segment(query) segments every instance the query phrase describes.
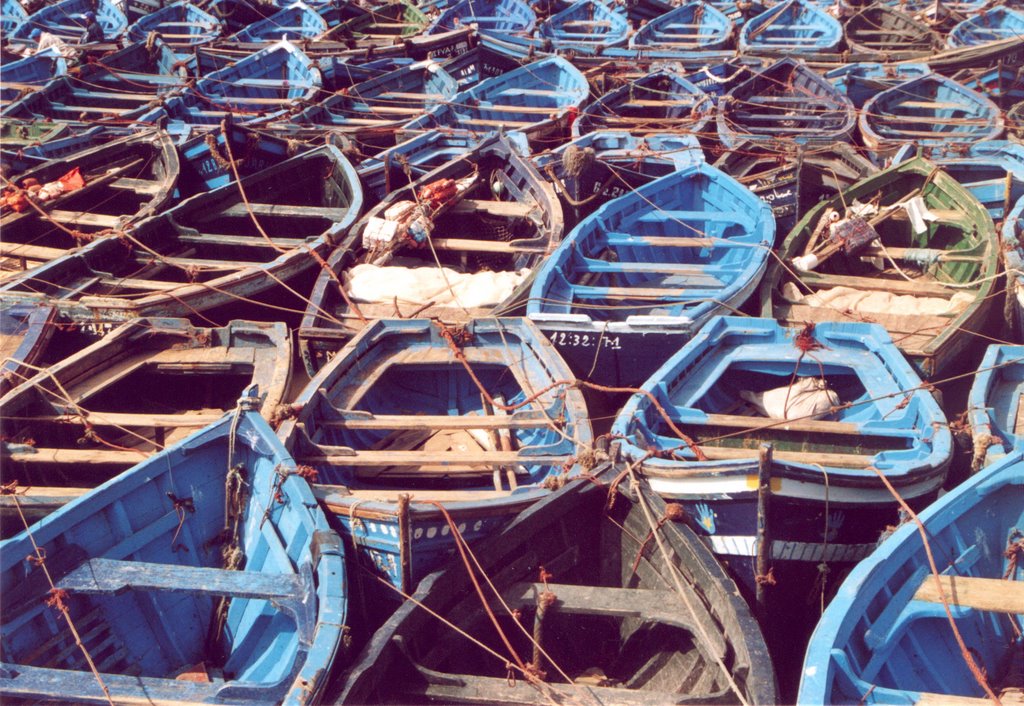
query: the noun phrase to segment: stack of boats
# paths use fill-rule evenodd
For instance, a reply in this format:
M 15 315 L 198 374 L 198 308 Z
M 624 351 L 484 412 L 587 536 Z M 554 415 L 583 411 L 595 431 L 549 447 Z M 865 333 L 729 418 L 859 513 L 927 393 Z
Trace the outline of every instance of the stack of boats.
M 588 0 L 281 0 L 2 0 L 0 111 L 0 530 L 0 700 L 130 703 L 779 703 L 1008 703 L 1024 691 L 1024 2 Z

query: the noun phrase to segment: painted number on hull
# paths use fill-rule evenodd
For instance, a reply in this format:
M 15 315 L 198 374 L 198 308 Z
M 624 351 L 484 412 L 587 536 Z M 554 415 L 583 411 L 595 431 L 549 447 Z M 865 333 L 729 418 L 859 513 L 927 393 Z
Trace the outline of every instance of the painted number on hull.
M 555 332 L 552 336 L 552 341 L 556 346 L 563 347 L 596 347 L 602 340 L 604 348 L 615 350 L 621 350 L 620 340 L 618 336 L 612 337 L 603 337 L 603 342 L 601 336 L 593 334 L 583 334 L 563 332 Z

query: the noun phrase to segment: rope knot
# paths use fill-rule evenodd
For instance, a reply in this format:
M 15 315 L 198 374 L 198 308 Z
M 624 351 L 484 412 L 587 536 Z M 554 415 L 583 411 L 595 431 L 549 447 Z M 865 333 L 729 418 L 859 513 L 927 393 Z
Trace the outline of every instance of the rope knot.
M 52 588 L 49 592 L 49 596 L 45 601 L 45 605 L 57 609 L 63 613 L 67 613 L 67 602 L 69 599 L 69 595 L 67 591 L 62 589 Z
M 776 580 L 773 573 L 774 568 L 773 567 L 769 569 L 768 574 L 759 574 L 755 575 L 755 581 L 757 585 L 765 585 L 772 586 L 776 585 Z

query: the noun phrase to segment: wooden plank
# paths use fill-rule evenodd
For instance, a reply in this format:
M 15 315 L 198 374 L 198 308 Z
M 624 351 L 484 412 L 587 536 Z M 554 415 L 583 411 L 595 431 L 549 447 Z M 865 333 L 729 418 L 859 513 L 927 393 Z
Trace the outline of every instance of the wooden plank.
M 446 490 L 401 488 L 397 489 L 352 489 L 344 486 L 316 485 L 312 486 L 313 492 L 318 501 L 334 514 L 348 515 L 350 506 L 336 503 L 331 498 L 339 499 L 346 496 L 357 501 L 382 502 L 398 502 L 400 494 L 410 494 L 412 502 L 424 502 L 435 501 L 444 503 L 459 502 L 475 502 L 508 498 L 511 494 L 511 490 Z M 0 496 L 0 504 L 4 498 Z
M 109 184 L 113 188 L 132 191 L 136 193 L 148 195 L 155 195 L 167 189 L 166 184 L 149 180 L 124 177 L 122 177 Z
M 845 468 L 866 468 L 874 462 L 876 455 L 848 454 L 821 452 L 806 452 L 780 451 L 776 450 L 773 454 L 774 460 L 810 464 L 817 464 Z M 700 445 L 701 450 L 709 460 L 727 460 L 756 459 L 758 455 L 758 449 L 735 448 Z
M 226 209 L 220 211 L 220 215 L 233 217 L 248 216 L 250 212 L 258 216 L 305 217 L 317 217 L 337 222 L 345 218 L 349 209 L 332 207 L 249 202 L 248 207 L 244 202 L 235 204 Z
M 950 605 L 992 612 L 1012 614 L 1024 614 L 1024 582 L 1003 579 L 947 575 L 942 575 L 937 578 L 942 586 L 942 591 Z M 935 575 L 929 574 L 922 581 L 912 599 L 932 603 L 942 603 Z
M 534 211 L 533 206 L 516 201 L 507 201 L 464 199 L 455 204 L 450 210 L 451 213 L 459 214 L 470 213 L 484 213 L 496 216 L 512 218 L 520 217 L 524 218 Z
M 588 259 L 585 263 L 588 272 L 607 274 L 629 273 L 679 275 L 699 280 L 703 286 L 714 287 L 724 287 L 725 283 L 707 271 L 706 267 L 694 264 L 685 264 L 666 262 L 631 262 L 627 261 L 609 262 Z
M 743 244 L 738 244 L 722 238 L 662 236 L 633 236 L 629 234 L 617 233 L 607 233 L 605 238 L 608 245 L 621 246 L 679 247 L 684 248 L 740 247 L 750 247 Z
M 97 281 L 101 284 L 107 286 L 128 289 L 133 289 L 145 291 L 168 291 L 180 288 L 188 285 L 190 283 L 180 282 L 168 282 L 135 278 L 102 277 Z
M 707 414 L 707 422 L 681 422 L 676 419 L 676 423 L 695 424 L 705 424 L 715 426 L 723 426 L 733 428 L 748 429 L 752 431 L 767 428 L 773 428 L 781 430 L 815 433 L 833 433 L 853 435 L 859 435 L 863 432 L 858 424 L 847 422 L 816 420 L 785 420 L 757 417 L 747 417 L 738 415 L 718 414 Z
M 512 129 L 514 128 L 529 127 L 536 125 L 536 122 L 526 121 L 492 120 L 471 118 L 463 118 L 458 121 L 463 124 L 491 127 L 504 127 Z
M 146 452 L 111 450 L 107 449 L 93 449 L 87 450 L 37 447 L 31 452 L 15 452 L 5 455 L 5 461 L 12 463 L 37 464 L 41 463 L 88 464 L 116 464 L 130 466 L 134 465 L 147 458 L 150 454 Z
M 843 286 L 855 289 L 885 291 L 897 294 L 906 294 L 920 296 L 933 296 L 945 298 L 951 298 L 956 292 L 965 290 L 945 287 L 931 279 L 921 279 L 910 281 L 902 279 L 879 277 L 869 277 L 827 274 L 812 272 L 800 272 L 800 279 L 806 284 L 813 288 L 825 288 Z
M 0 256 L 24 258 L 34 260 L 42 260 L 47 261 L 66 254 L 68 250 L 59 248 L 55 248 L 8 242 L 0 242 Z
M 721 285 L 704 285 L 696 283 L 685 288 L 673 287 L 660 288 L 652 287 L 607 287 L 574 285 L 572 291 L 573 297 L 589 299 L 596 298 L 619 299 L 638 299 L 669 300 L 680 297 L 697 296 L 702 289 L 719 289 Z
M 212 413 L 193 413 L 171 414 L 99 412 L 91 411 L 88 415 L 87 419 L 90 425 L 137 427 L 203 427 L 219 420 L 224 414 L 220 412 Z M 50 418 L 36 417 L 31 419 L 35 421 L 49 421 L 57 423 L 68 423 L 79 424 L 84 422 L 81 417 L 73 415 L 56 415 Z
M 445 472 L 463 469 L 476 470 L 497 465 L 531 464 L 563 464 L 569 456 L 561 454 L 526 455 L 520 452 L 486 451 L 459 453 L 440 453 L 432 451 L 412 451 L 346 450 L 342 447 L 325 447 L 323 454 L 305 454 L 296 459 L 303 463 L 324 464 L 358 467 L 389 466 L 415 466 L 427 464 L 445 468 Z
M 271 243 L 261 235 L 245 236 L 200 233 L 195 235 L 187 233 L 179 233 L 178 240 L 182 243 L 197 243 L 222 246 L 251 247 L 264 248 L 271 247 Z M 290 248 L 302 241 L 281 237 L 276 235 L 272 240 L 272 244 L 283 245 Z
M 211 595 L 280 601 L 298 598 L 304 590 L 297 575 L 229 570 L 174 564 L 166 564 L 98 558 L 92 558 L 57 581 L 57 587 L 69 591 L 93 594 L 116 594 L 128 589 L 177 591 L 200 595 Z
M 516 247 L 514 242 L 480 240 L 451 238 L 431 238 L 430 242 L 436 250 L 475 252 L 504 253 L 514 253 L 521 252 L 523 248 Z
M 445 415 L 371 415 L 363 418 L 335 419 L 319 419 L 317 423 L 320 427 L 371 430 L 414 429 L 437 430 L 472 430 L 549 428 L 554 425 L 559 426 L 554 421 L 542 416 L 527 416 L 515 415 L 500 417 L 496 416 L 470 415 L 453 416 Z
M 917 706 L 992 706 L 993 701 L 985 697 L 970 697 L 947 694 L 941 694 L 925 692 L 919 692 L 919 698 L 916 702 Z M 1019 695 L 1014 701 L 1008 701 L 1005 692 L 1001 696 L 1001 700 L 1004 706 L 1009 706 L 1009 704 L 1018 704 L 1024 701 Z
M 58 223 L 82 226 L 93 226 L 101 228 L 115 228 L 119 226 L 121 222 L 120 218 L 116 216 L 104 214 L 92 213 L 84 211 L 71 211 L 54 209 L 48 212 L 49 217 Z

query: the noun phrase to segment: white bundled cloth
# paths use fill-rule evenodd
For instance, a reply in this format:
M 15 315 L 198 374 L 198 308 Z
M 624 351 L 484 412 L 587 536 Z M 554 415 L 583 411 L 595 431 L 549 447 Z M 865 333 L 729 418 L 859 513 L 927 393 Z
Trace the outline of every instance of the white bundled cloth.
M 911 295 L 898 295 L 890 292 L 870 290 L 864 290 L 841 286 L 819 291 L 809 295 L 801 295 L 795 284 L 788 282 L 783 287 L 783 297 L 790 302 L 835 309 L 839 311 L 851 311 L 863 314 L 894 314 L 918 316 L 954 316 L 965 310 L 974 299 L 974 295 L 967 292 L 956 292 L 950 299 Z
M 827 388 L 825 381 L 815 377 L 798 378 L 791 386 L 785 386 L 761 392 L 755 392 L 744 390 L 739 393 L 741 397 L 755 406 L 761 414 L 774 419 L 820 419 L 828 415 L 840 401 L 838 394 Z
M 343 273 L 346 292 L 356 302 L 389 304 L 396 298 L 401 302 L 421 305 L 431 301 L 436 306 L 461 306 L 467 308 L 484 308 L 496 306 L 508 298 L 529 274 L 530 270 L 525 268 L 516 272 L 494 272 L 462 273 L 449 268 L 384 266 L 360 264 Z

